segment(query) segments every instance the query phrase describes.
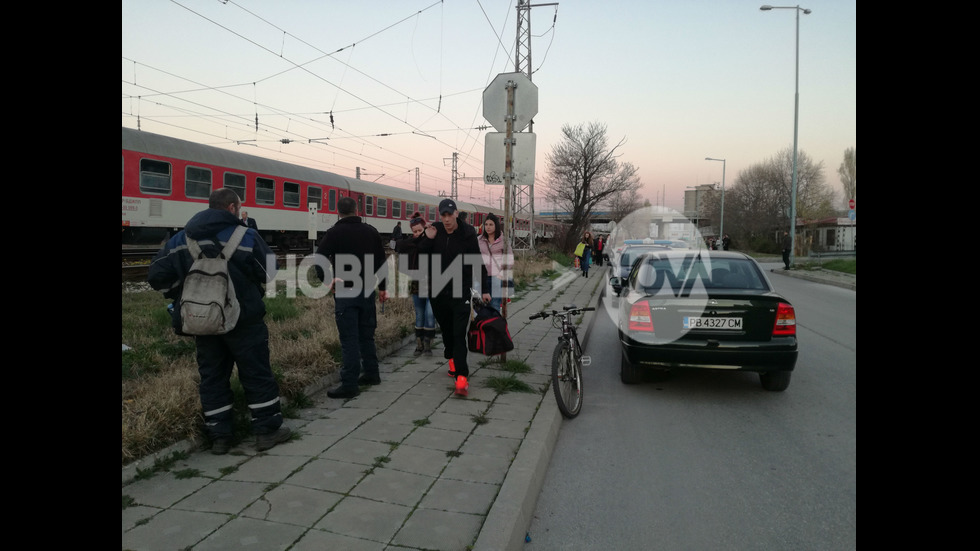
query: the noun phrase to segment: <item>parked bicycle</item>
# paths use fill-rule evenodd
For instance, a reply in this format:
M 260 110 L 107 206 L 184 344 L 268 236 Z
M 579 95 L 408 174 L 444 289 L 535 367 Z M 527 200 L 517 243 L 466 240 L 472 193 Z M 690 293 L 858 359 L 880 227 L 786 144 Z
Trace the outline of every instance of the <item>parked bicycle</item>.
M 544 311 L 530 315 L 531 320 L 552 317 L 552 324 L 561 331 L 552 359 L 552 386 L 558 407 L 563 416 L 570 419 L 578 415 L 582 407 L 583 393 L 582 366 L 590 364 L 590 358 L 584 356 L 578 339 L 576 327 L 570 318 L 587 311 L 595 311 L 594 307 L 577 308 L 573 305 L 563 307 L 563 311 Z

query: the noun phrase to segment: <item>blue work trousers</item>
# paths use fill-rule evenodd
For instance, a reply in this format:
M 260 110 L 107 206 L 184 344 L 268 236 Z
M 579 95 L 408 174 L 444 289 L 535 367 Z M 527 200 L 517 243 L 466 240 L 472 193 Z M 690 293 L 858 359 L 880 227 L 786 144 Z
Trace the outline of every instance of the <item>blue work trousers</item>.
M 264 321 L 238 326 L 227 334 L 196 337 L 198 367 L 200 376 L 199 391 L 206 430 L 211 438 L 230 438 L 234 432 L 234 396 L 230 382 L 233 367 L 237 365 L 238 374 L 250 413 L 253 434 L 274 433 L 282 424 L 280 390 L 271 368 L 268 329 Z

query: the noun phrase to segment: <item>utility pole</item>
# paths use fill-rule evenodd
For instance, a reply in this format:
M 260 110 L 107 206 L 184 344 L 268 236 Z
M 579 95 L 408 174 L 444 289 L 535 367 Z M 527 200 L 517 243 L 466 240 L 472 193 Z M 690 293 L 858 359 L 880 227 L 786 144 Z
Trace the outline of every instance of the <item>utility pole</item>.
M 449 197 L 456 201 L 458 200 L 457 181 L 457 165 L 458 153 L 454 152 L 452 155 L 452 171 L 451 188 L 450 192 Z M 444 161 L 449 159 L 448 158 L 444 158 Z
M 419 168 L 417 166 L 415 169 L 415 190 L 417 193 L 420 192 Z
M 530 13 L 531 7 L 546 6 L 557 6 L 557 3 L 536 4 L 532 5 L 526 0 L 518 0 L 517 7 L 517 27 L 515 57 L 515 72 L 524 73 L 530 81 L 532 79 Z M 534 184 L 532 179 L 531 184 L 521 185 L 515 185 L 512 195 L 514 219 L 525 217 L 528 221 L 528 237 L 524 239 L 513 237 L 513 250 L 534 249 Z M 528 132 L 533 132 L 533 119 L 528 125 Z M 517 236 L 513 228 L 508 228 L 512 236 Z

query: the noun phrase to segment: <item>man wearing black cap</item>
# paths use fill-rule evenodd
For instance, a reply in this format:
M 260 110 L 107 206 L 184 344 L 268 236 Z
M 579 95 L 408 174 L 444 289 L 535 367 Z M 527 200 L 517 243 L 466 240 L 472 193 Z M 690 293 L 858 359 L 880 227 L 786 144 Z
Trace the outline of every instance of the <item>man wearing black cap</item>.
M 467 223 L 459 221 L 457 207 L 453 200 L 448 198 L 441 201 L 438 208 L 441 220 L 430 225 L 425 231 L 425 238 L 419 241 L 419 252 L 424 255 L 428 253 L 430 261 L 429 293 L 433 312 L 442 332 L 444 347 L 444 357 L 449 360 L 449 375 L 455 378 L 455 393 L 465 397 L 468 393 L 468 372 L 466 335 L 471 311 L 470 290 L 473 286 L 473 270 L 478 265 L 485 272 L 475 229 Z

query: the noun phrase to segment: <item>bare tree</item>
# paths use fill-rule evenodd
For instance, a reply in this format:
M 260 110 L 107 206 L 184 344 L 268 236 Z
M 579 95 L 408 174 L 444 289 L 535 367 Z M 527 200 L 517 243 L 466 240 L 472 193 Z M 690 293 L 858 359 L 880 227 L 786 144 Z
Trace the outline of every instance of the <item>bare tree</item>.
M 844 196 L 844 200 L 856 199 L 856 147 L 851 147 L 846 150 L 844 154 L 844 159 L 838 170 L 843 187 Z
M 614 194 L 607 203 L 611 220 L 618 223 L 631 213 L 643 206 L 640 196 L 636 190 L 628 189 Z M 645 202 L 649 205 L 649 199 Z
M 594 121 L 585 125 L 581 124 L 574 126 L 566 124 L 562 128 L 562 139 L 553 146 L 551 153 L 546 155 L 549 167 L 546 182 L 548 188 L 547 197 L 558 207 L 571 213 L 570 227 L 562 247 L 567 250 L 577 241 L 588 226 L 593 209 L 599 204 L 622 192 L 636 193 L 642 185 L 637 174 L 637 168 L 630 163 L 620 163 L 617 159 L 616 150 L 625 143 L 625 138 L 613 147 L 608 146 L 606 125 Z
M 779 230 L 788 229 L 792 181 L 792 150 L 788 147 L 766 162 L 751 166 L 739 172 L 732 186 L 726 190 L 725 203 L 725 228 L 735 241 L 747 244 L 757 238 L 771 238 Z M 797 218 L 810 220 L 834 216 L 833 200 L 835 196 L 834 190 L 825 183 L 822 163 L 815 164 L 804 151 L 799 151 L 797 161 Z M 720 219 L 720 193 L 708 193 L 702 205 L 704 215 L 714 221 Z

